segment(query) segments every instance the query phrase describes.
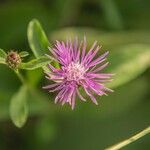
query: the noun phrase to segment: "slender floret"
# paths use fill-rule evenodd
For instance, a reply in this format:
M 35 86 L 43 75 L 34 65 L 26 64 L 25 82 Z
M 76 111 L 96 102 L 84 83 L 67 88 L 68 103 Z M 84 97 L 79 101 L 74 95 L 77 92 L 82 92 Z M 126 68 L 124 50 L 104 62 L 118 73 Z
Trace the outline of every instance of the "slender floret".
M 64 42 L 57 41 L 53 49 L 49 48 L 50 52 L 54 55 L 53 59 L 57 61 L 60 65 L 59 69 L 54 67 L 50 64 L 48 65 L 50 69 L 50 71 L 46 73 L 46 78 L 54 82 L 53 84 L 50 84 L 42 88 L 48 89 L 50 91 L 48 92 L 53 92 L 57 91 L 57 95 L 55 99 L 55 103 L 59 102 L 63 104 L 68 103 L 71 105 L 72 109 L 74 109 L 75 105 L 76 97 L 78 96 L 81 100 L 86 101 L 86 99 L 82 96 L 79 88 L 83 88 L 85 92 L 96 105 L 98 105 L 97 101 L 94 95 L 95 94 L 100 95 L 98 96 L 107 95 L 106 92 L 111 92 L 112 90 L 106 87 L 105 87 L 104 83 L 107 82 L 111 81 L 112 74 L 106 73 L 102 73 L 102 71 L 108 64 L 109 63 L 104 61 L 106 61 L 106 56 L 107 56 L 109 52 L 105 52 L 105 53 L 99 56 L 98 55 L 98 51 L 99 51 L 101 47 L 95 42 L 94 43 L 88 52 L 87 52 L 86 48 L 87 49 L 86 39 L 84 36 L 84 40 L 79 43 L 77 37 L 72 44 L 72 40 L 67 40 L 64 44 Z M 52 58 L 52 56 L 49 57 Z

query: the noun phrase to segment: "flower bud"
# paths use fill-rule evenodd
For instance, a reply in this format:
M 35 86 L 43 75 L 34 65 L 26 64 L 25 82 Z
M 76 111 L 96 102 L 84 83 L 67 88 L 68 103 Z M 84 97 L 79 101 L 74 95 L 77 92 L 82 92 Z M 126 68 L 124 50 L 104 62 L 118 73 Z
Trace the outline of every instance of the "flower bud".
M 10 51 L 10 53 L 9 51 L 6 57 L 6 62 L 8 66 L 12 69 L 17 69 L 21 62 L 21 58 L 19 54 L 18 53 L 14 51 Z

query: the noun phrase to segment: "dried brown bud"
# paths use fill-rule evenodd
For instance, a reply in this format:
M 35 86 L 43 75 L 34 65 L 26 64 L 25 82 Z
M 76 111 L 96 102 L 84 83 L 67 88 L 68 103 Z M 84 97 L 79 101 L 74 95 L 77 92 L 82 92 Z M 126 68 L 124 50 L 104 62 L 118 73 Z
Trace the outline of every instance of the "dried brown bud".
M 21 59 L 20 55 L 16 52 L 15 51 L 12 51 L 8 52 L 8 53 L 6 57 L 6 62 L 8 66 L 12 69 L 17 69 L 20 63 L 21 63 Z

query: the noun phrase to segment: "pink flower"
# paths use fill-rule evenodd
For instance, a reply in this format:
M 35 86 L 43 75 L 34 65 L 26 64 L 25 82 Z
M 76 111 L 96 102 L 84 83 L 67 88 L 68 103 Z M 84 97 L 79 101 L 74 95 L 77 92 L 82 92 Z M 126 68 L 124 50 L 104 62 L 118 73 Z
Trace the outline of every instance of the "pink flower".
M 47 85 L 48 86 L 42 87 L 49 90 L 49 92 L 53 92 L 57 91 L 58 93 L 55 99 L 55 103 L 59 102 L 63 105 L 68 102 L 74 110 L 76 98 L 78 96 L 81 100 L 86 101 L 86 100 L 81 94 L 79 88 L 83 88 L 85 92 L 91 99 L 96 105 L 98 105 L 97 101 L 94 95 L 95 94 L 100 95 L 98 96 L 107 95 L 106 92 L 111 92 L 112 90 L 105 87 L 104 83 L 107 82 L 111 81 L 112 74 L 106 73 L 102 73 L 102 69 L 104 69 L 108 64 L 109 63 L 104 61 L 106 61 L 106 56 L 107 56 L 109 52 L 105 52 L 104 54 L 99 56 L 100 57 L 95 58 L 97 53 L 100 49 L 101 48 L 98 44 L 98 47 L 96 42 L 95 41 L 90 50 L 86 53 L 86 39 L 84 36 L 84 41 L 78 42 L 77 38 L 75 39 L 73 44 L 72 42 L 67 40 L 66 43 L 58 41 L 57 40 L 55 46 L 53 49 L 49 48 L 50 52 L 54 55 L 53 59 L 55 59 L 60 64 L 60 68 L 59 69 L 55 68 L 50 64 L 48 65 L 50 69 L 50 72 L 46 72 L 46 77 L 47 79 L 55 82 L 55 83 Z M 52 58 L 51 56 L 48 57 Z

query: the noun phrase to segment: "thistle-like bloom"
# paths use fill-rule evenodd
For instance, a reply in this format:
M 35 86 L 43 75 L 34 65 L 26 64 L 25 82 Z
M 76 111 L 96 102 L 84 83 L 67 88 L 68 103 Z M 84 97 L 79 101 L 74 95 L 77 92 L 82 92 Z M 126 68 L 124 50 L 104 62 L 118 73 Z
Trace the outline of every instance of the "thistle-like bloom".
M 49 92 L 53 92 L 57 91 L 58 94 L 55 99 L 55 103 L 59 102 L 63 104 L 68 103 L 71 105 L 72 109 L 74 109 L 75 105 L 76 97 L 78 96 L 81 100 L 86 101 L 86 100 L 83 96 L 79 90 L 79 88 L 83 88 L 85 92 L 96 105 L 98 105 L 97 101 L 94 95 L 95 94 L 100 95 L 98 96 L 107 95 L 106 92 L 110 92 L 113 90 L 111 90 L 106 87 L 105 87 L 104 83 L 107 82 L 111 81 L 110 77 L 111 79 L 112 74 L 106 73 L 102 73 L 102 69 L 104 69 L 108 64 L 109 63 L 104 61 L 106 61 L 106 56 L 107 56 L 109 52 L 105 52 L 104 54 L 99 56 L 95 58 L 97 54 L 101 47 L 99 45 L 98 46 L 96 41 L 95 41 L 90 50 L 86 53 L 86 49 L 87 45 L 86 42 L 86 38 L 84 38 L 84 40 L 79 43 L 78 42 L 77 37 L 72 44 L 71 40 L 67 40 L 66 43 L 58 41 L 56 41 L 55 47 L 51 49 L 52 48 L 49 48 L 50 52 L 54 55 L 53 59 L 54 59 L 60 64 L 60 68 L 59 69 L 54 67 L 50 64 L 48 65 L 50 69 L 50 72 L 46 72 L 46 78 L 51 81 L 56 82 L 55 83 L 45 86 L 44 88 L 49 90 Z M 51 56 L 48 57 L 52 58 Z

